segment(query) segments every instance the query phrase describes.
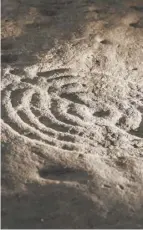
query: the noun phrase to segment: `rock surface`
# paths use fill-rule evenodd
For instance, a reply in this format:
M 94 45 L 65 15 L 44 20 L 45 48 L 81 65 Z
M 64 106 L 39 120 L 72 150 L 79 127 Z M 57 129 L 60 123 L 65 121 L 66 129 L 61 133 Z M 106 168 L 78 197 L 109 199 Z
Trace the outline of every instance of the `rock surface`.
M 143 228 L 143 79 L 143 4 L 142 0 L 78 0 L 10 0 L 2 0 L 2 7 L 2 112 L 2 228 L 86 228 Z

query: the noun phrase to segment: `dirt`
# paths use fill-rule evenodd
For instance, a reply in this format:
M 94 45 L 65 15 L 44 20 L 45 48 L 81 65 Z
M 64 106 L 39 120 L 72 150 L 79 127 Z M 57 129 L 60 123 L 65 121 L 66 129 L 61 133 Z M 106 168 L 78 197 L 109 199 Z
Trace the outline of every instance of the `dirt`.
M 1 141 L 2 153 L 2 177 L 2 229 L 10 229 L 87 228 L 143 228 L 143 113 L 143 77 L 142 73 L 143 55 L 142 37 L 143 33 L 143 0 L 95 0 L 60 0 L 30 0 L 2 0 L 2 42 L 1 47 L 2 53 L 1 57 L 2 67 L 1 87 L 2 129 Z

